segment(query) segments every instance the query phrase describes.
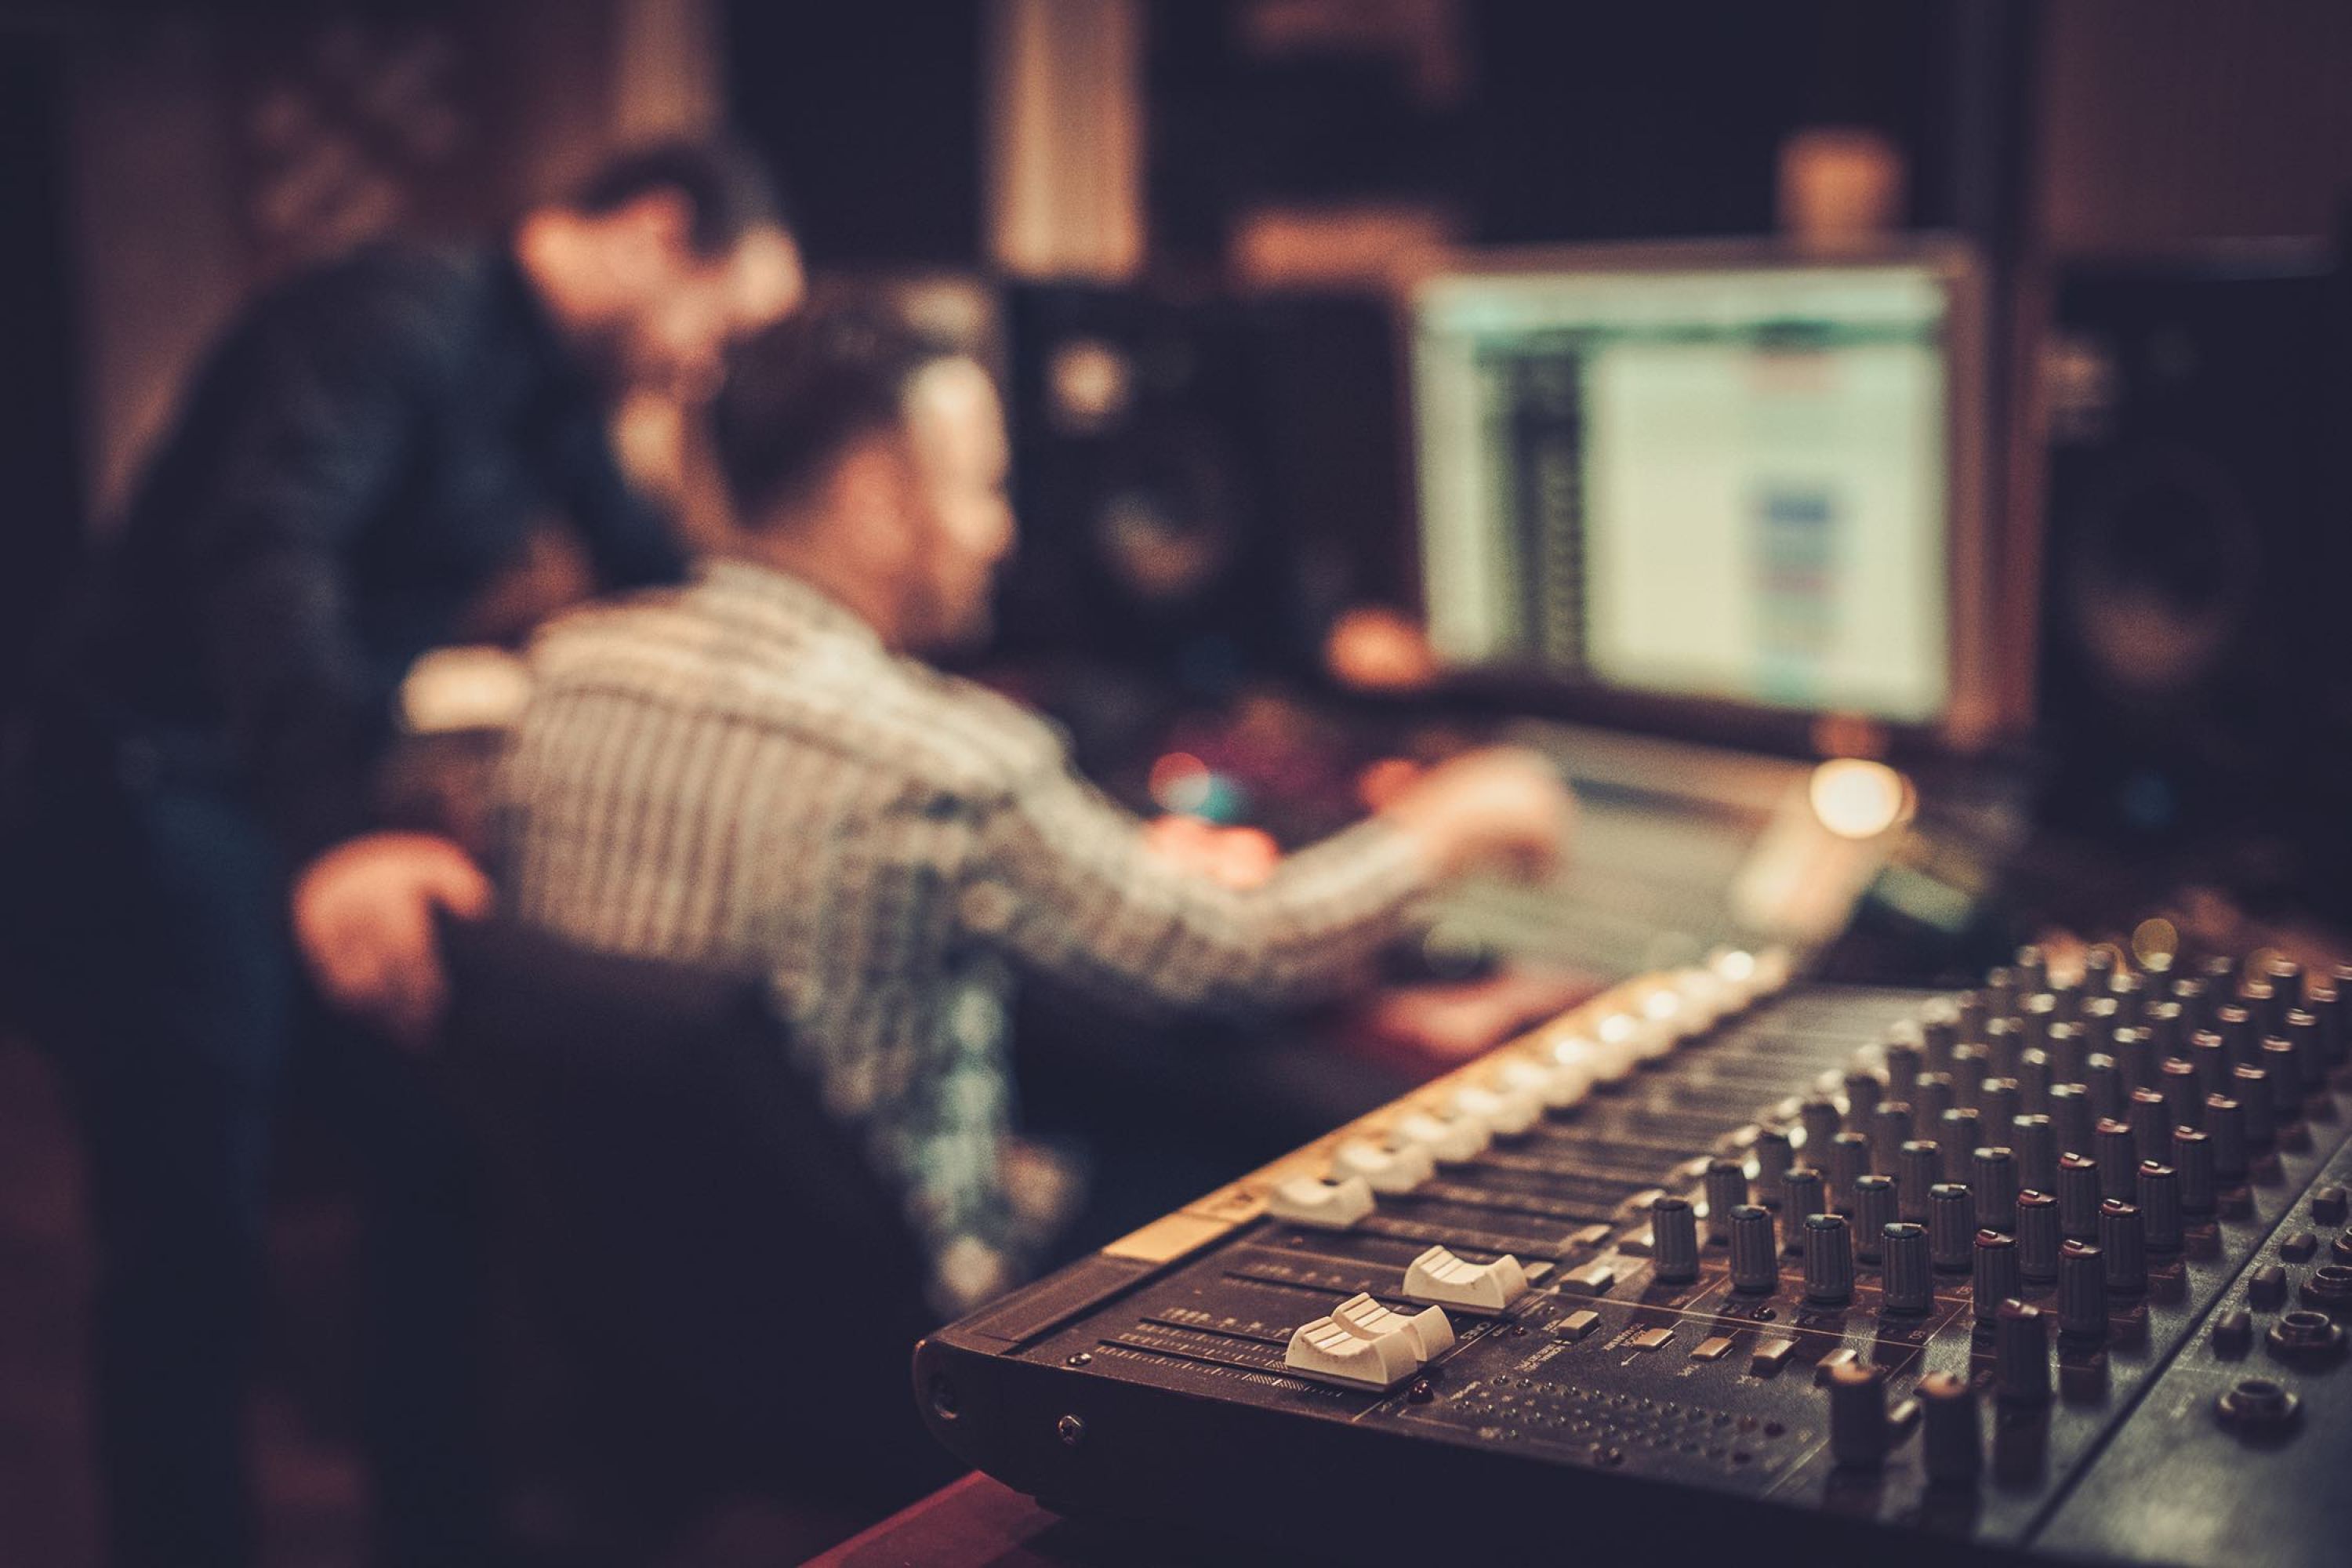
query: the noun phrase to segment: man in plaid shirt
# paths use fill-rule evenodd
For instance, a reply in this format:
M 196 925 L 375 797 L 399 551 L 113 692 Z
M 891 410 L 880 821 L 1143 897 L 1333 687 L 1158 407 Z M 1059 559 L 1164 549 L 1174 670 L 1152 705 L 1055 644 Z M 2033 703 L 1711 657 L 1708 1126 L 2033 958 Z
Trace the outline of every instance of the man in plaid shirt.
M 934 1259 L 933 1305 L 958 1311 L 1012 1283 L 1035 1243 L 1008 1196 L 1007 994 L 1015 969 L 1041 969 L 1129 1004 L 1234 1008 L 1294 1002 L 1342 989 L 1392 937 L 1412 896 L 1468 863 L 1500 857 L 1543 862 L 1564 847 L 1571 803 L 1549 767 L 1524 752 L 1478 752 L 1439 767 L 1373 818 L 1284 859 L 1260 885 L 1242 889 L 1171 857 L 1138 821 L 1073 774 L 1059 734 L 1033 713 L 918 661 L 984 632 L 992 574 L 1013 543 L 1003 410 L 981 365 L 877 315 L 838 310 L 798 321 L 748 359 L 718 408 L 720 458 L 745 531 L 733 558 L 709 562 L 688 585 L 580 612 L 545 633 L 532 653 L 537 690 L 502 777 L 504 889 L 522 917 L 591 947 L 767 975 L 833 1112 L 858 1127 L 878 1168 L 908 1194 L 909 1219 Z

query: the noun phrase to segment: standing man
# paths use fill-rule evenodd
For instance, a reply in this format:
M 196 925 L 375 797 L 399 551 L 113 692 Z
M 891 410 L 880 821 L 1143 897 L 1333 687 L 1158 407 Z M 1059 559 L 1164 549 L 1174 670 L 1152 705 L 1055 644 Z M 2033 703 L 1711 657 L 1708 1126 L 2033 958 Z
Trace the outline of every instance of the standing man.
M 442 1001 L 433 918 L 484 910 L 488 884 L 453 842 L 383 827 L 370 793 L 403 672 L 427 647 L 493 636 L 523 580 L 587 591 L 668 580 L 682 564 L 667 526 L 624 483 L 606 437 L 609 412 L 632 389 L 709 384 L 728 344 L 791 311 L 803 290 L 798 253 L 764 174 L 730 146 L 677 142 L 620 157 L 564 200 L 528 213 L 500 244 L 469 252 L 383 247 L 289 279 L 247 309 L 199 371 L 137 490 L 100 583 L 70 681 L 50 696 L 28 783 L 31 828 L 19 848 L 20 945 L 44 983 L 38 1017 L 85 1124 L 100 1255 L 95 1344 L 101 1458 L 116 1563 L 234 1564 L 253 1560 L 243 1428 L 273 1129 L 290 1068 L 316 1074 L 346 1122 L 369 1205 L 367 1421 L 383 1560 L 460 1564 L 480 1552 L 488 1492 L 465 1430 L 472 1395 L 456 1145 L 387 1038 L 421 1037 Z

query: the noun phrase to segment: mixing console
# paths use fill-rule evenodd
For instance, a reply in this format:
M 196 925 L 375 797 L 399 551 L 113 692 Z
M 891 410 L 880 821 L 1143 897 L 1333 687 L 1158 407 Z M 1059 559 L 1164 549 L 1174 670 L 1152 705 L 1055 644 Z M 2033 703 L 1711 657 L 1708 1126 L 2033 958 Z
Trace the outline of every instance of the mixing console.
M 2352 971 L 2309 977 L 2285 961 L 2130 973 L 2105 948 L 2063 976 L 2032 948 L 1961 996 L 1788 984 L 1783 960 L 1737 953 L 1631 984 L 935 1335 L 917 1349 L 915 1390 L 934 1434 L 962 1458 L 1060 1510 L 1166 1521 L 1341 1559 L 1454 1561 L 1466 1553 L 1812 1550 L 1924 1561 L 2077 1560 L 2246 1564 L 2340 1563 L 2352 1540 L 2352 1372 L 2343 1369 L 2352 1289 L 2346 1016 Z

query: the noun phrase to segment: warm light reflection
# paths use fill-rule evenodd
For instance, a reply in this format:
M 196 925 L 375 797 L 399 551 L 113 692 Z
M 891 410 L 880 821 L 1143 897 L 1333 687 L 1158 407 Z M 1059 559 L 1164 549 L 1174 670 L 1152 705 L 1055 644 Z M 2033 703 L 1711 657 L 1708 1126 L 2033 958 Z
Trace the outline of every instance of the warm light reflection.
M 1895 826 L 1906 815 L 1909 795 L 1907 783 L 1900 773 L 1882 763 L 1860 758 L 1847 757 L 1827 760 L 1814 770 L 1809 785 L 1810 800 L 1818 819 L 1829 831 L 1841 837 L 1858 840 L 1874 837 Z

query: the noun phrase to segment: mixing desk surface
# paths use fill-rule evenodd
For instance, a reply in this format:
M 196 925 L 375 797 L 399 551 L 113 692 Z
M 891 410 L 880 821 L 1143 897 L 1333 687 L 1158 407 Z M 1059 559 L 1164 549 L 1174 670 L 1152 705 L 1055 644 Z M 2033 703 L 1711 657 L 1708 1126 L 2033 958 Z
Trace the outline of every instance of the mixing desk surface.
M 1930 1561 L 2079 1560 L 2196 1564 L 2336 1564 L 2352 1547 L 2352 1372 L 2344 1369 L 2352 1283 L 2345 973 L 2308 978 L 2288 963 L 2132 974 L 2102 950 L 2062 979 L 2033 949 L 1962 996 L 1790 985 L 1777 957 L 1738 954 L 1633 983 L 933 1336 L 916 1352 L 915 1391 L 934 1434 L 961 1458 L 1062 1511 L 1162 1520 L 1340 1559 L 1435 1561 L 1531 1548 L 1570 1553 L 1801 1548 Z

